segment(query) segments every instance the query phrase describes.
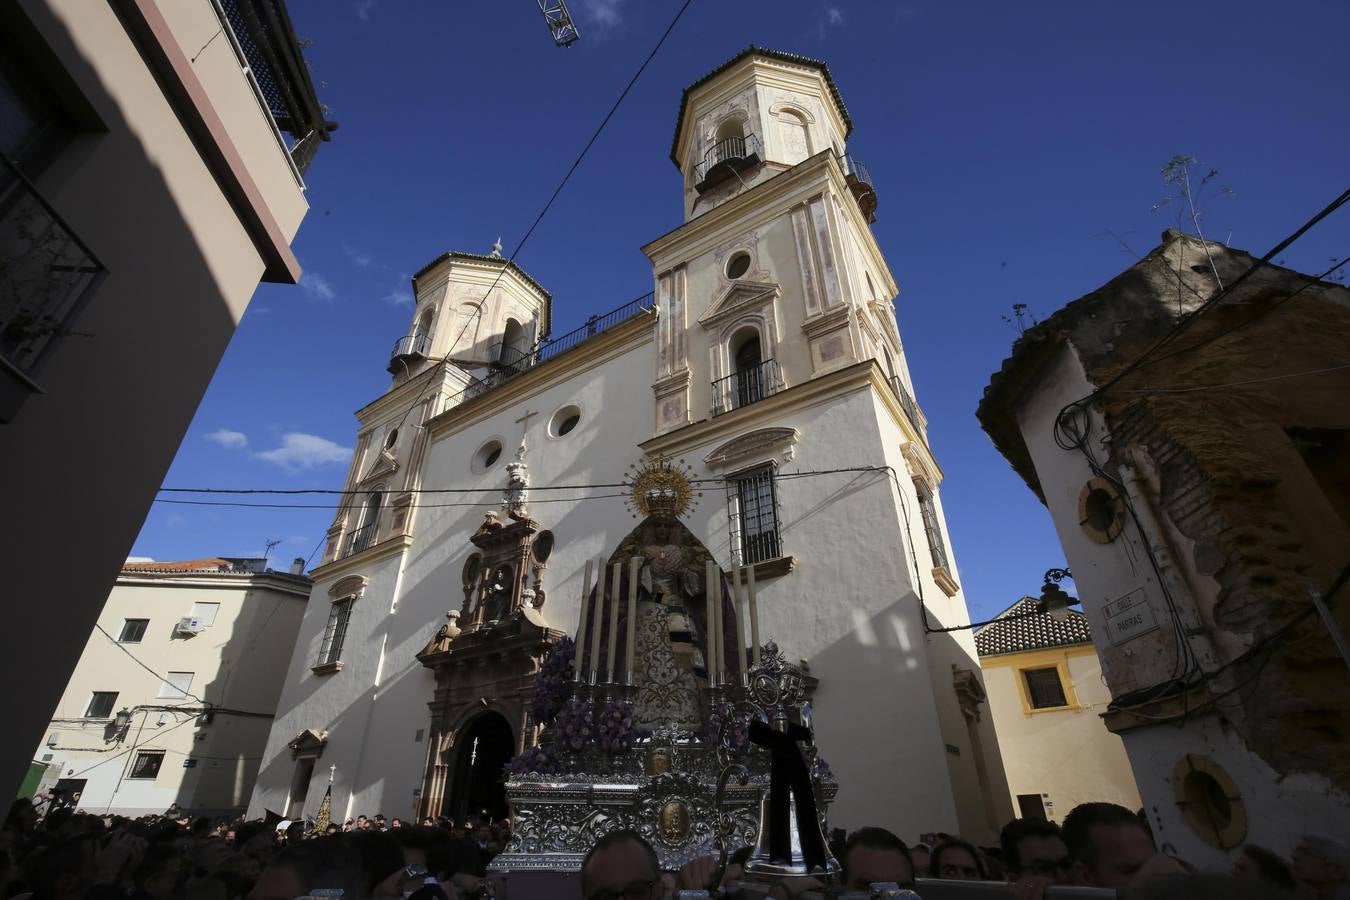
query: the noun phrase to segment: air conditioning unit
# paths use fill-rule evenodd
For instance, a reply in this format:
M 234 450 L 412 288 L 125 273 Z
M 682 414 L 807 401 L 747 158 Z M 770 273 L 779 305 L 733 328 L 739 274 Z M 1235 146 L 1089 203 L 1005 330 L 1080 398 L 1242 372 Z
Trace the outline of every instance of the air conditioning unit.
M 194 635 L 202 632 L 205 627 L 199 618 L 191 617 L 184 617 L 179 620 L 175 626 L 174 630 L 175 634 L 190 635 Z

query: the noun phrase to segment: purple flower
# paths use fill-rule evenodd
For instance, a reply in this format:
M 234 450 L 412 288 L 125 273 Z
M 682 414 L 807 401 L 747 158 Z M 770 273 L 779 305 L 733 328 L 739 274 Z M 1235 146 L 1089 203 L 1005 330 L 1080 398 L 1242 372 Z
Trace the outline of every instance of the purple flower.
M 507 763 L 504 767 L 504 771 L 509 775 L 523 775 L 532 773 L 541 774 L 555 774 L 561 771 L 561 765 L 555 754 L 548 747 L 534 746 L 528 748 Z
M 573 698 L 564 703 L 553 722 L 552 731 L 558 750 L 564 755 L 572 755 L 580 752 L 593 742 L 594 734 L 593 716 L 589 701 Z
M 564 635 L 552 648 L 536 675 L 534 696 L 531 707 L 531 714 L 534 721 L 541 725 L 546 725 L 553 721 L 571 694 L 575 645 L 573 639 Z
M 601 713 L 597 728 L 599 745 L 603 752 L 612 755 L 624 752 L 631 748 L 635 736 L 634 719 L 634 708 L 631 702 L 611 699 L 607 701 Z

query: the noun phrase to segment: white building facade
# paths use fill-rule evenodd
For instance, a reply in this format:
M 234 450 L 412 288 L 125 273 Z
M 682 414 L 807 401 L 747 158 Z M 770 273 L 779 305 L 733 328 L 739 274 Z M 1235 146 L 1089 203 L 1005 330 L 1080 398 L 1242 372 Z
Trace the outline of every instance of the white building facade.
M 28 788 L 54 791 L 83 811 L 134 816 L 163 813 L 173 804 L 192 814 L 240 813 L 248 802 L 281 690 L 281 682 L 303 617 L 312 582 L 302 574 L 266 571 L 261 560 L 211 558 L 170 563 L 130 562 L 121 571 L 33 758 Z
M 897 285 L 870 230 L 877 200 L 865 172 L 844 153 L 851 123 L 825 64 L 789 54 L 751 48 L 685 90 L 672 158 L 683 175 L 686 222 L 642 248 L 654 266 L 654 292 L 561 337 L 549 338 L 550 295 L 518 267 L 500 257 L 448 252 L 413 276 L 417 304 L 410 333 L 394 347 L 391 390 L 358 412 L 360 431 L 346 488 L 354 499 L 334 521 L 250 809 L 312 814 L 334 774 L 334 815 L 492 812 L 483 783 L 497 781 L 500 762 L 536 739 L 529 712 L 532 675 L 550 642 L 577 629 L 584 561 L 612 552 L 633 526 L 620 485 L 629 467 L 655 455 L 685 460 L 703 494 L 684 522 L 724 567 L 754 565 L 759 589 L 761 634 L 810 667 L 818 743 L 841 783 L 832 824 L 888 826 L 905 835 L 936 828 L 988 842 L 1012 813 L 973 641 L 968 632 L 937 633 L 969 622 L 941 509 L 940 478 L 913 392 L 892 307 Z M 527 463 L 534 530 L 505 576 L 531 608 L 508 653 L 485 607 L 487 581 L 476 546 L 495 527 L 511 460 Z M 481 638 L 449 674 L 418 663 L 442 637 L 477 633 Z

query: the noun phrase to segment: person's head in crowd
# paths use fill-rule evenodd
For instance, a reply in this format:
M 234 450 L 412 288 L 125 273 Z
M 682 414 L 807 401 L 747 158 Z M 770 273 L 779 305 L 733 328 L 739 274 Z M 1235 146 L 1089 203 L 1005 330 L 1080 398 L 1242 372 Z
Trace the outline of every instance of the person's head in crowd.
M 661 880 L 659 859 L 651 844 L 634 830 L 620 829 L 606 834 L 588 851 L 581 866 L 581 888 L 583 900 L 651 900 Z
M 894 882 L 902 886 L 912 885 L 915 877 L 914 863 L 904 842 L 890 831 L 877 827 L 865 827 L 851 834 L 845 844 L 841 862 L 846 889 L 866 891 L 873 882 Z
M 390 820 L 389 827 L 393 829 L 403 828 L 403 824 L 400 818 L 396 817 Z
M 351 850 L 360 867 L 364 884 L 360 897 L 377 896 L 376 888 L 405 866 L 404 851 L 395 835 L 372 828 L 364 832 L 358 832 L 343 839 L 344 845 Z
M 923 843 L 918 843 L 909 850 L 914 867 L 915 873 L 927 873 L 931 859 L 931 847 Z
M 1022 877 L 1036 877 L 1046 879 L 1053 883 L 1065 883 L 1070 875 L 1072 861 L 1058 825 L 1042 819 L 1014 819 L 1003 828 L 1000 837 L 1000 845 L 1008 879 L 1014 881 Z
M 426 816 L 422 818 L 420 825 L 425 826 L 434 826 L 438 824 L 434 818 L 430 816 Z
M 77 837 L 40 850 L 29 865 L 29 879 L 32 890 L 31 900 L 81 900 L 96 875 L 95 843 L 87 837 Z
M 384 830 L 387 826 L 386 819 L 383 814 L 376 814 L 372 820 L 372 826 L 381 830 Z
M 265 868 L 247 896 L 247 900 L 290 900 L 322 891 L 338 891 L 337 896 L 361 897 L 369 895 L 369 891 L 344 844 L 344 837 L 304 841 L 288 846 L 279 852 Z
M 3 827 L 7 830 L 23 833 L 28 833 L 35 829 L 38 818 L 38 813 L 31 800 L 25 797 L 14 800 L 7 814 Z
M 1061 833 L 1073 861 L 1075 878 L 1079 883 L 1089 886 L 1120 888 L 1132 882 L 1141 868 L 1157 853 L 1151 835 L 1132 811 L 1113 803 L 1094 802 L 1081 804 L 1073 809 L 1065 819 Z
M 1260 846 L 1249 844 L 1243 847 L 1233 863 L 1232 876 L 1241 879 L 1262 882 L 1278 890 L 1293 891 L 1296 886 L 1289 863 L 1275 853 Z
M 178 895 L 184 873 L 183 859 L 176 848 L 171 844 L 157 843 L 150 847 L 135 870 L 133 880 L 137 895 L 152 900 L 172 900 Z
M 324 832 L 325 836 L 331 836 L 339 834 L 343 831 L 337 823 L 330 823 L 326 828 Z
M 958 838 L 949 838 L 936 846 L 931 853 L 929 868 L 929 877 L 953 880 L 985 880 L 985 868 L 977 850 L 972 844 Z
M 370 823 L 367 817 L 363 814 L 357 816 L 356 825 L 357 830 L 366 830 L 370 827 Z
M 1302 893 L 1318 898 L 1338 898 L 1350 893 L 1350 846 L 1340 840 L 1321 834 L 1303 834 L 1291 853 L 1291 873 Z

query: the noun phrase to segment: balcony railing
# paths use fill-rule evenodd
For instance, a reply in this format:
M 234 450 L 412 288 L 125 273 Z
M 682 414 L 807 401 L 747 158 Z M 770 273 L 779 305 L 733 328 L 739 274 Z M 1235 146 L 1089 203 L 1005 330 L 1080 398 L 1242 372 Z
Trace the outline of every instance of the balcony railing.
M 712 413 L 713 417 L 756 402 L 778 392 L 783 387 L 776 359 L 768 359 L 751 368 L 744 369 L 712 382 Z
M 758 163 L 760 159 L 760 141 L 756 134 L 726 138 L 714 144 L 705 152 L 703 160 L 695 166 L 694 181 L 700 191 L 705 190 L 733 172 L 737 172 Z
M 27 380 L 45 351 L 58 339 L 75 333 L 70 327 L 105 271 L 98 259 L 39 193 L 34 185 L 5 157 L 0 154 L 0 357 Z
M 360 552 L 368 548 L 374 541 L 378 523 L 373 522 L 359 528 L 348 536 L 343 554 L 344 558 Z
M 556 338 L 544 340 L 529 350 L 521 351 L 508 348 L 503 352 L 499 345 L 493 349 L 498 361 L 486 375 L 470 382 L 460 396 L 459 402 L 466 401 L 486 393 L 535 366 L 552 359 L 578 346 L 587 340 L 654 308 L 654 293 L 647 293 L 604 314 L 589 317 L 582 326 Z M 448 404 L 453 405 L 457 402 L 453 397 Z
M 916 402 L 907 390 L 898 376 L 890 376 L 889 381 L 908 419 L 921 437 L 925 437 L 923 419 Z
M 850 190 L 866 220 L 870 223 L 875 222 L 878 200 L 873 181 L 868 170 L 856 157 L 845 155 L 838 157 Z
M 417 356 L 426 357 L 430 350 L 430 337 L 423 332 L 414 332 L 413 334 L 400 338 L 395 344 L 391 353 L 391 359 L 403 356 Z

